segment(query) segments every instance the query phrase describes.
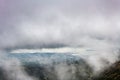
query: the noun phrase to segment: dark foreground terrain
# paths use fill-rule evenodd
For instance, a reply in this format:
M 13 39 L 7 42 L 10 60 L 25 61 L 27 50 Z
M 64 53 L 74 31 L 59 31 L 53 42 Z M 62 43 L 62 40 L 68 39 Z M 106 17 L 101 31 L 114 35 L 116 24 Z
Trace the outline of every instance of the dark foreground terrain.
M 117 62 L 108 69 L 106 69 L 102 74 L 101 72 L 101 76 L 100 77 L 95 79 L 96 80 L 120 80 L 120 61 Z
M 23 68 L 25 71 L 29 76 L 37 78 L 39 80 L 120 80 L 120 61 L 116 63 L 108 69 L 104 71 L 104 72 L 100 74 L 100 76 L 96 78 L 96 77 L 93 76 L 92 70 L 88 65 L 83 59 L 79 58 L 69 55 L 62 55 L 46 54 L 14 54 L 9 56 L 10 57 L 15 57 L 19 59 L 22 63 Z M 0 80 L 12 80 L 14 79 L 9 79 L 4 72 L 4 71 L 1 66 L 0 71 Z M 48 63 L 47 63 L 43 60 L 46 60 L 50 62 Z M 41 58 L 44 58 L 42 61 Z M 16 80 L 18 80 L 17 78 Z M 55 58 L 56 57 L 58 58 Z M 11 73 L 12 75 L 12 72 Z
M 92 80 L 90 79 L 91 77 L 91 73 L 92 75 L 91 71 L 92 72 L 88 65 L 82 62 L 77 61 L 71 62 L 67 61 L 63 63 L 59 62 L 60 63 L 54 63 L 51 65 L 41 65 L 43 66 L 35 64 L 34 64 L 30 66 L 31 65 L 25 65 L 25 71 L 31 76 L 39 78 L 39 80 Z
M 103 72 L 101 73 L 99 77 L 95 78 L 92 74 L 92 70 L 90 68 L 87 64 L 82 64 L 78 61 L 70 62 L 69 61 L 67 62 L 68 70 L 66 74 L 71 74 L 73 70 L 72 67 L 73 66 L 75 67 L 74 72 L 75 70 L 75 73 L 71 75 L 71 76 L 67 78 L 63 78 L 64 80 L 68 79 L 66 80 L 120 80 L 120 61 L 118 62 L 117 62 L 108 69 L 107 69 Z M 58 77 L 59 76 L 55 74 L 57 74 L 54 66 L 50 66 L 48 68 L 48 66 L 46 67 L 34 65 L 30 66 L 31 65 L 25 65 L 25 69 L 29 75 L 34 76 L 39 78 L 39 80 L 59 80 Z M 79 66 L 82 65 L 84 66 Z M 55 65 L 57 65 L 56 63 Z M 62 65 L 61 66 L 62 68 Z

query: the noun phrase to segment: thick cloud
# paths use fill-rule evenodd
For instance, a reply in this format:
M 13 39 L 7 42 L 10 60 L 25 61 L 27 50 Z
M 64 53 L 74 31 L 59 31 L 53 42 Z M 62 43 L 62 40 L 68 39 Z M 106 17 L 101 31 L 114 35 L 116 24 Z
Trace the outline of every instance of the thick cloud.
M 119 5 L 120 1 L 118 0 L 83 0 L 53 0 L 50 1 L 48 0 L 42 1 L 44 0 L 38 0 L 34 1 L 30 0 L 10 0 L 12 1 L 6 0 L 0 0 L 1 7 L 0 8 L 0 48 L 1 50 L 5 49 L 24 48 L 30 48 L 59 47 L 67 46 L 70 47 L 87 47 L 100 51 L 110 51 L 115 49 L 115 50 L 119 48 L 119 44 L 120 36 L 119 38 L 120 32 L 119 16 L 120 10 Z
M 118 60 L 120 39 L 119 35 L 120 35 L 120 5 L 119 6 L 120 2 L 119 0 L 33 0 L 0 0 L 0 51 L 2 51 L 6 49 L 27 48 L 44 48 L 46 47 L 51 48 L 55 47 L 55 49 L 59 50 L 58 46 L 59 47 L 69 47 L 70 51 L 79 51 L 74 49 L 82 47 L 85 48 L 89 48 L 96 51 L 94 51 L 90 53 L 88 53 L 87 60 L 85 56 L 85 59 L 87 63 L 97 71 L 99 71 L 105 67 L 112 64 L 113 63 L 117 60 Z M 61 48 L 66 51 L 66 48 Z M 46 50 L 50 51 L 48 50 L 50 49 L 45 49 Z M 53 51 L 54 53 L 54 49 L 52 49 Z
M 26 48 L 31 46 L 31 48 L 44 47 L 49 47 L 57 45 L 58 46 L 65 46 L 63 45 L 72 46 L 95 46 L 96 44 L 97 43 L 101 45 L 100 47 L 105 44 L 112 44 L 112 45 L 116 44 L 119 40 L 119 29 L 120 31 L 119 22 L 119 7 L 120 7 L 118 3 L 120 3 L 118 0 L 108 0 L 110 1 L 104 0 L 64 0 L 66 1 L 62 0 L 61 1 L 57 0 L 50 0 L 52 1 L 47 0 L 43 1 L 44 0 L 39 0 L 34 1 L 30 0 L 22 0 L 18 1 L 14 0 L 10 1 L 6 0 L 1 0 L 1 4 L 3 4 L 0 8 L 0 17 L 1 15 L 0 22 L 0 42 L 1 46 L 0 47 L 1 49 L 8 48 L 14 48 L 18 47 L 23 48 L 21 47 Z

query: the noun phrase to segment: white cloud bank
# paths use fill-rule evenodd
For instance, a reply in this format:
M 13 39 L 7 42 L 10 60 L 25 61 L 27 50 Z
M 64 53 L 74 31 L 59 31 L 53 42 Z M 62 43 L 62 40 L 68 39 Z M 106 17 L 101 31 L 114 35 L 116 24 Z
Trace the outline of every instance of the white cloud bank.
M 80 48 L 76 47 L 78 48 L 71 48 L 73 47 L 69 48 L 71 47 L 64 47 L 60 48 L 49 48 L 35 49 L 21 49 L 13 50 L 9 53 L 72 53 L 70 54 L 78 53 L 79 54 L 84 52 L 88 49 Z
M 98 45 L 101 49 L 105 44 L 105 47 L 114 46 L 114 45 L 118 47 L 120 38 L 119 37 L 120 33 L 119 14 L 119 4 L 117 3 L 120 3 L 118 0 L 113 1 L 113 0 L 106 1 L 108 0 L 71 0 L 60 0 L 62 1 L 56 0 L 50 0 L 52 1 L 47 0 L 43 1 L 44 0 L 39 0 L 34 1 L 28 0 L 24 0 L 18 1 L 14 0 L 10 1 L 6 0 L 7 1 L 3 1 L 4 6 L 2 7 L 1 8 L 1 12 L 0 17 L 1 15 L 0 22 L 0 49 L 13 48 L 19 47 L 22 48 L 23 47 L 27 48 L 28 46 L 35 47 L 43 47 L 47 46 L 51 47 L 53 45 L 58 45 L 77 46 L 81 46 L 98 47 Z

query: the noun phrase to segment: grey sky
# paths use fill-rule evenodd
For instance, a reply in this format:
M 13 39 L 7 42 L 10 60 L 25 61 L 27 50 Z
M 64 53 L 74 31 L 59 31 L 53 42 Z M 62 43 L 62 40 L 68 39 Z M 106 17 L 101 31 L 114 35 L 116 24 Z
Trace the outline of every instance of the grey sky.
M 111 45 L 115 44 L 116 47 L 116 45 L 119 40 L 120 28 L 119 20 L 120 6 L 119 7 L 120 1 L 118 0 L 34 0 L 36 1 L 30 0 L 10 0 L 12 1 L 6 0 L 0 0 L 2 5 L 0 8 L 0 49 L 23 46 L 22 47 L 29 45 L 30 46 L 43 46 L 44 48 L 43 44 L 46 45 L 56 45 L 56 44 L 60 45 L 77 46 L 81 45 L 86 46 L 95 46 L 96 48 L 96 43 L 105 44 L 111 44 Z

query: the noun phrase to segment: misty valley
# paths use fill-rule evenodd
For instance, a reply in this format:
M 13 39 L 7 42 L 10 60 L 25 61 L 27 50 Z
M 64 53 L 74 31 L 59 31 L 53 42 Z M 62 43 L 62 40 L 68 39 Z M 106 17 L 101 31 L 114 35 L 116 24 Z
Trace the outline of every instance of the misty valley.
M 96 76 L 95 75 L 93 72 L 92 68 L 86 63 L 86 61 L 78 56 L 74 56 L 66 53 L 65 54 L 47 53 L 18 53 L 20 54 L 10 53 L 12 54 L 7 54 L 7 57 L 11 59 L 14 58 L 18 59 L 22 68 L 21 68 L 27 75 L 28 76 L 33 77 L 30 80 L 118 80 L 120 77 L 120 65 L 118 69 L 118 70 L 112 73 L 111 74 L 108 69 L 107 72 L 109 73 L 103 73 Z M 0 80 L 21 80 L 18 76 L 24 73 L 17 73 L 20 71 L 16 69 L 12 69 L 18 64 L 11 63 L 13 67 L 8 71 L 3 68 L 3 67 L 4 66 L 0 67 Z M 115 74 L 118 76 L 114 78 L 113 77 L 109 78 L 108 77 L 107 75 L 110 75 Z M 27 79 L 23 79 L 25 80 L 29 80 L 27 77 Z M 116 69 L 112 68 L 112 70 L 111 71 Z M 12 74 L 14 75 L 9 75 Z M 8 73 L 10 74 L 7 74 Z
M 63 54 L 47 53 L 29 53 L 31 54 L 23 53 L 16 54 L 12 53 L 14 54 L 8 54 L 8 57 L 11 58 L 15 58 L 19 59 L 23 68 L 28 75 L 34 77 L 38 79 L 36 80 L 79 80 L 79 79 L 83 80 L 87 80 L 91 78 L 92 76 L 92 72 L 90 68 L 85 62 L 85 61 L 78 57 L 73 56 L 68 54 Z M 4 72 L 1 67 L 1 78 L 0 80 L 13 80 L 8 78 L 7 77 L 4 73 Z M 16 75 L 21 75 L 19 74 L 13 74 Z M 12 72 L 11 73 L 12 75 Z

